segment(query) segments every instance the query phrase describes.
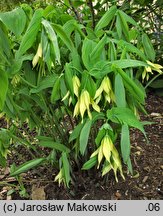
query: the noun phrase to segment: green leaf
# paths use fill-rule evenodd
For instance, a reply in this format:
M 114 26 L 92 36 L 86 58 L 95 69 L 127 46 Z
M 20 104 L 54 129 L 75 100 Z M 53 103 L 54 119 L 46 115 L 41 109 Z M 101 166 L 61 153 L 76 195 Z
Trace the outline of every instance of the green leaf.
M 112 65 L 113 64 L 120 68 L 125 69 L 123 68 L 137 67 L 141 67 L 142 66 L 147 67 L 148 66 L 147 63 L 146 63 L 142 61 L 129 59 L 120 59 L 122 60 L 118 60 L 112 61 Z
M 2 64 L 2 61 L 8 64 L 9 65 L 11 65 L 11 61 L 8 59 L 10 59 L 11 51 L 10 44 L 7 33 L 4 31 L 3 32 L 3 28 L 1 26 L 0 24 L 0 59 Z
M 120 9 L 118 12 L 118 14 L 120 18 L 122 29 L 122 30 L 127 41 L 129 41 L 129 30 L 128 25 L 125 19 L 124 13 L 121 13 Z
M 98 62 L 93 66 L 90 67 L 89 75 L 93 76 L 98 79 L 102 78 L 107 74 L 113 71 L 115 67 L 121 68 L 122 69 L 126 68 L 135 67 L 148 66 L 148 64 L 142 61 L 135 60 L 129 59 L 123 59 L 119 60 L 116 60 L 108 62 L 109 61 L 104 61 L 102 60 Z M 90 63 L 89 65 L 91 65 Z
M 126 88 L 127 88 L 130 93 L 130 94 L 134 96 L 136 100 L 143 104 L 144 104 L 145 98 L 145 93 L 142 88 L 133 81 L 122 69 L 118 68 L 116 70 L 113 66 L 113 70 L 117 71 L 121 76 L 123 79 L 124 84 Z
M 128 124 L 126 125 L 139 129 L 146 137 L 145 133 L 142 123 L 138 120 L 132 111 L 128 108 L 117 107 L 113 107 L 112 109 L 107 111 L 107 116 L 108 120 L 111 120 L 113 122 L 123 124 Z
M 116 21 L 116 30 L 118 34 L 119 39 L 123 38 L 122 37 L 122 27 L 120 18 L 119 14 L 117 14 Z
M 156 89 L 160 89 L 159 88 L 163 89 L 163 78 L 161 79 L 162 78 L 158 78 L 158 79 L 153 81 L 149 86 Z
M 121 136 L 121 140 L 120 144 L 121 146 L 121 150 L 122 156 L 124 163 L 127 163 L 128 159 L 129 161 L 130 151 L 130 138 L 129 129 L 127 124 L 123 124 L 125 125 L 122 125 Z
M 103 37 L 94 48 L 90 54 L 90 57 L 91 61 L 95 61 L 100 60 L 101 53 L 103 52 L 105 44 L 106 44 L 107 38 L 106 33 Z
M 117 7 L 115 6 L 111 6 L 113 7 L 110 7 L 108 11 L 104 14 L 97 24 L 95 28 L 95 32 L 96 32 L 105 27 L 108 25 L 109 25 L 109 24 L 112 20 L 117 10 Z
M 117 74 L 116 73 L 115 80 L 115 98 L 117 106 L 118 107 L 126 107 L 126 95 L 124 86 L 123 81 L 121 75 Z
M 65 77 L 65 81 L 66 85 L 70 92 L 73 97 L 74 94 L 73 85 L 72 81 L 73 75 L 73 71 L 71 67 L 71 63 L 66 63 L 65 67 L 65 71 L 64 75 Z
M 75 28 L 76 20 L 72 19 L 68 21 L 64 24 L 63 29 L 66 33 L 69 38 L 72 32 L 73 32 Z
M 42 23 L 48 35 L 50 42 L 51 40 L 52 47 L 54 51 L 56 59 L 60 65 L 60 49 L 59 49 L 57 37 L 51 25 L 48 21 L 44 19 L 43 21 L 42 19 Z
M 8 88 L 8 78 L 7 73 L 0 68 L 0 110 L 3 110 L 4 105 L 5 101 Z
M 70 51 L 72 52 L 74 48 L 74 45 L 72 41 L 65 31 L 64 31 L 62 26 L 55 24 L 53 24 L 53 26 L 58 35 Z
M 91 77 L 92 76 L 88 76 L 87 81 L 85 87 L 88 91 L 92 99 L 93 97 L 94 99 L 95 94 L 97 89 L 96 84 L 94 81 Z
M 79 138 L 80 146 L 80 151 L 83 156 L 84 154 L 88 143 L 89 133 L 90 135 L 90 130 L 92 125 L 92 121 L 90 120 L 88 120 L 83 127 L 80 134 L 80 140 Z
M 43 10 L 41 9 L 37 9 L 39 10 L 36 10 L 33 16 L 25 33 L 25 34 L 22 39 L 21 42 L 20 46 L 17 52 L 16 53 L 16 58 L 19 59 L 28 49 L 32 47 L 33 44 L 36 39 L 36 37 L 40 28 L 41 21 L 42 15 Z
M 37 158 L 39 159 L 35 159 L 28 161 L 25 163 L 16 168 L 16 170 L 10 174 L 11 177 L 14 176 L 18 175 L 27 171 L 30 169 L 34 168 L 42 163 L 47 159 L 44 158 Z
M 155 59 L 155 54 L 156 56 L 155 51 L 151 42 L 148 36 L 146 35 L 148 34 L 143 34 L 142 37 L 142 41 L 145 52 L 145 53 L 147 56 L 149 60 L 154 61 Z
M 79 137 L 81 131 L 83 127 L 83 124 L 79 123 L 74 129 L 70 135 L 69 140 L 69 142 L 71 142 Z
M 3 156 L 0 151 L 0 164 L 2 167 L 6 167 L 6 163 L 7 161 L 5 157 L 3 157 Z
M 91 158 L 85 163 L 84 163 L 83 167 L 82 165 L 82 170 L 89 170 L 90 169 L 97 164 L 97 156 Z
M 48 140 L 47 141 L 41 140 L 39 143 L 39 145 L 45 147 L 55 149 L 60 151 L 63 152 L 69 153 L 70 151 L 70 149 L 64 145 L 57 142 L 52 141 Z
M 106 134 L 106 130 L 104 128 L 100 128 L 100 130 L 98 132 L 97 136 L 95 140 L 96 145 L 99 146 L 100 143 L 102 139 Z
M 30 93 L 37 93 L 42 91 L 43 90 L 54 86 L 55 81 L 56 83 L 57 78 L 58 78 L 56 74 L 52 74 L 52 75 L 46 77 L 41 80 L 36 88 L 32 88 L 30 91 Z
M 127 15 L 126 13 L 121 10 L 118 10 L 119 14 L 121 14 L 121 16 L 123 16 L 126 21 L 127 22 L 135 26 L 138 26 L 138 24 L 132 17 Z
M 44 136 L 36 136 L 37 139 L 41 141 L 53 141 L 53 138 L 52 137 Z
M 113 61 L 117 59 L 117 51 L 115 45 L 111 40 L 109 43 L 108 55 L 108 59 L 109 61 Z
M 131 161 L 130 156 L 127 162 L 127 165 L 129 170 L 132 175 L 133 175 L 133 170 Z
M 55 103 L 59 98 L 60 100 L 60 77 L 58 77 L 55 81 L 53 87 L 51 95 L 51 103 Z
M 143 52 L 136 47 L 134 45 L 123 40 L 118 41 L 120 40 L 114 40 L 114 42 L 118 44 L 118 47 L 119 45 L 122 49 L 126 48 L 126 51 L 133 53 L 135 53 L 144 60 L 146 60 L 147 59 Z
M 90 52 L 91 54 L 93 50 L 96 45 L 96 43 L 94 41 L 90 40 L 87 38 L 85 38 L 84 42 L 83 40 L 82 53 L 82 59 L 85 67 L 89 70 L 93 67 L 93 64 L 90 56 Z
M 26 15 L 23 9 L 21 8 L 17 8 L 13 10 L 8 12 L 2 13 L 0 13 L 0 19 L 6 26 L 9 30 L 13 32 L 16 36 L 20 36 L 24 29 L 26 24 Z
M 100 79 L 102 78 L 107 74 L 113 71 L 111 66 L 112 64 L 107 61 L 103 61 L 103 60 L 98 62 L 93 66 L 95 67 L 91 67 L 89 73 L 90 75 L 95 77 L 96 79 Z
M 65 179 L 67 187 L 69 187 L 69 183 L 71 179 L 70 174 L 70 167 L 69 162 L 67 158 L 67 154 L 64 152 L 63 151 L 62 156 L 63 166 Z

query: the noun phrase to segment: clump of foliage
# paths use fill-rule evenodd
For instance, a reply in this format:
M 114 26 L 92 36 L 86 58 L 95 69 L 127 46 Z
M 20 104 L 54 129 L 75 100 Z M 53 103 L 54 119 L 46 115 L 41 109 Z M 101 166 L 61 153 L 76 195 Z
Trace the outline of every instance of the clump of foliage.
M 25 147 L 31 155 L 32 159 L 17 167 L 14 163 L 11 168 L 11 176 L 18 176 L 23 172 L 40 165 L 49 164 L 59 170 L 55 178 L 59 183 L 63 182 L 67 187 L 74 178 L 73 171 L 74 164 L 83 170 L 88 170 L 94 167 L 101 170 L 102 176 L 107 175 L 112 169 L 118 182 L 118 171 L 122 178 L 125 178 L 122 167 L 122 159 L 131 173 L 133 172 L 130 157 L 130 127 L 138 128 L 146 136 L 143 125 L 139 118 L 139 111 L 145 112 L 144 106 L 146 97 L 145 90 L 140 81 L 140 74 L 144 80 L 153 70 L 162 73 L 160 65 L 152 63 L 155 59 L 155 52 L 149 38 L 135 20 L 114 5 L 106 9 L 105 14 L 96 14 L 99 20 L 94 19 L 95 15 L 92 6 L 88 7 L 81 2 L 80 6 L 72 7 L 72 1 L 68 1 L 72 10 L 68 15 L 66 5 L 62 10 L 50 5 L 43 9 L 39 8 L 34 11 L 29 5 L 24 5 L 9 12 L 0 13 L 0 57 L 1 61 L 0 70 L 0 107 L 1 113 L 8 121 L 9 129 L 0 129 L 0 164 L 5 167 L 7 156 L 13 148 L 17 155 L 20 153 L 16 151 L 19 146 Z M 91 18 L 87 11 L 91 9 Z M 79 7 L 80 13 L 75 9 Z M 73 11 L 76 17 L 72 15 Z

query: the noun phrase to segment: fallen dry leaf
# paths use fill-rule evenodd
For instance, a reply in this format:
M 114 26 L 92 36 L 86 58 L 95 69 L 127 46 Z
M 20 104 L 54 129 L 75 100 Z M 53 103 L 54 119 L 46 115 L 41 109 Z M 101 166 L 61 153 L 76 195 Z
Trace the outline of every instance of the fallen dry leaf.
M 31 196 L 32 200 L 45 200 L 45 194 L 44 187 L 43 186 L 39 187 L 38 186 L 34 184 L 33 186 L 32 184 L 32 192 Z

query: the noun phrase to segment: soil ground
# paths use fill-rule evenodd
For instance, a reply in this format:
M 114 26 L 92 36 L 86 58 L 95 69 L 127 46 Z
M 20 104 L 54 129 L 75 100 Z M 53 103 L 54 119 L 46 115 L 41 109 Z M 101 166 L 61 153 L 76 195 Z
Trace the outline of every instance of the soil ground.
M 29 198 L 22 198 L 17 190 L 11 195 L 7 195 L 7 191 L 13 189 L 12 184 L 17 185 L 18 183 L 14 180 L 8 178 L 8 170 L 4 176 L 0 168 L 0 199 L 34 199 L 32 196 L 34 190 L 40 188 L 42 191 L 44 199 L 50 200 L 57 199 L 72 199 L 109 200 L 152 200 L 150 199 L 158 200 L 163 199 L 163 147 L 163 98 L 152 93 L 149 93 L 146 102 L 146 109 L 149 115 L 140 117 L 144 120 L 147 121 L 155 122 L 155 124 L 144 126 L 149 140 L 149 145 L 146 141 L 142 134 L 136 130 L 131 130 L 131 158 L 135 175 L 132 176 L 124 171 L 126 178 L 125 182 L 119 175 L 119 182 L 116 184 L 113 173 L 109 173 L 107 180 L 101 177 L 97 171 L 87 172 L 75 171 L 75 175 L 76 179 L 73 185 L 71 185 L 69 189 L 66 189 L 62 186 L 59 187 L 57 183 L 54 182 L 54 176 L 56 175 L 56 171 L 49 172 L 45 167 L 41 169 L 31 171 L 26 174 L 23 181 L 29 195 Z M 0 124 L 0 128 L 5 123 L 1 121 Z M 37 174 L 41 172 L 41 177 Z M 36 195 L 35 198 L 40 199 Z M 13 161 L 15 161 L 14 157 Z

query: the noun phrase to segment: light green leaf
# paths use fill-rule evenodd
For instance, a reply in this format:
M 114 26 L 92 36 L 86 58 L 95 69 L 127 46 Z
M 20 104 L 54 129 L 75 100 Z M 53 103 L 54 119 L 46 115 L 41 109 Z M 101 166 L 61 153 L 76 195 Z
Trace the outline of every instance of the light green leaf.
M 89 136 L 92 123 L 92 121 L 90 120 L 88 120 L 83 127 L 80 134 L 80 140 L 79 138 L 80 146 L 80 151 L 82 155 L 84 155 L 88 142 L 88 140 Z
M 39 145 L 45 147 L 55 149 L 60 151 L 63 152 L 69 153 L 70 151 L 70 149 L 64 145 L 57 142 L 52 141 L 48 140 L 50 141 L 46 140 L 48 141 L 41 140 L 39 143 Z
M 4 105 L 5 101 L 8 88 L 8 78 L 7 73 L 0 68 L 0 110 L 3 110 Z
M 108 25 L 109 25 L 109 24 L 112 20 L 117 10 L 117 7 L 115 6 L 111 6 L 113 7 L 110 7 L 108 11 L 104 14 L 97 24 L 95 28 L 95 32 L 96 32 L 105 27 Z
M 30 47 L 31 49 L 31 47 L 36 39 L 36 37 L 40 28 L 41 21 L 43 10 L 41 9 L 37 9 L 34 14 L 25 33 L 25 34 L 22 39 L 21 42 L 20 46 L 17 52 L 16 53 L 16 58 L 19 59 Z
M 121 136 L 121 140 L 120 144 L 121 146 L 121 150 L 122 156 L 124 163 L 127 163 L 128 159 L 129 161 L 130 151 L 130 138 L 129 129 L 127 124 L 123 124 L 125 125 L 122 125 Z
M 116 103 L 118 107 L 126 107 L 126 95 L 124 86 L 122 78 L 120 74 L 116 74 L 115 79 L 115 97 Z
M 23 9 L 21 8 L 17 8 L 13 10 L 8 12 L 2 13 L 0 13 L 0 19 L 6 26 L 9 30 L 13 32 L 16 36 L 20 36 L 24 29 L 26 24 L 26 15 Z
M 16 169 L 15 171 L 10 174 L 10 176 L 15 176 L 25 172 L 28 171 L 28 170 L 33 168 L 39 165 L 45 161 L 47 159 L 43 158 L 37 158 L 39 159 L 35 159 L 28 161 L 25 163 L 21 165 L 17 168 Z

